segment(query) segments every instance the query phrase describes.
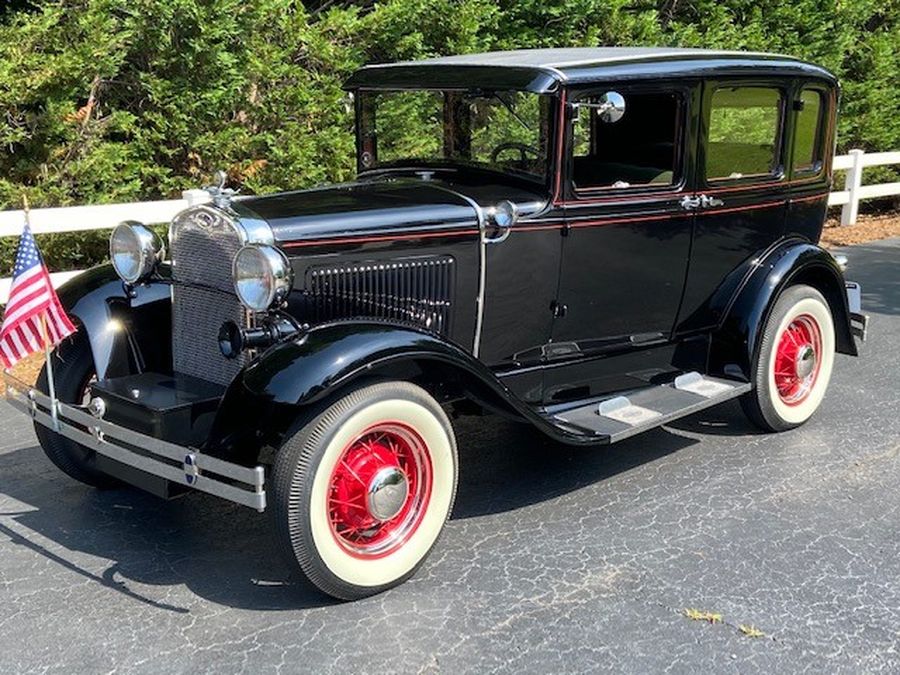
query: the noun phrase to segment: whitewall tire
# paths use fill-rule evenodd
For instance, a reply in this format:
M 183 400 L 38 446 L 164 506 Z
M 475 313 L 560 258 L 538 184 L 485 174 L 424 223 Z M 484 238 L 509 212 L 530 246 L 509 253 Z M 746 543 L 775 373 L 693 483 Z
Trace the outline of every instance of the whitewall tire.
M 743 408 L 753 422 L 767 431 L 781 431 L 797 427 L 807 421 L 819 407 L 829 384 L 835 356 L 835 334 L 832 314 L 827 302 L 820 292 L 810 286 L 796 285 L 785 290 L 777 300 L 763 330 L 753 371 L 753 390 L 741 400 Z
M 409 578 L 423 562 L 435 544 L 452 509 L 457 485 L 457 452 L 452 426 L 439 404 L 425 390 L 406 382 L 386 382 L 359 388 L 341 398 L 290 434 L 278 452 L 273 479 L 273 511 L 280 545 L 287 558 L 320 590 L 340 599 L 355 599 L 375 594 L 399 584 Z

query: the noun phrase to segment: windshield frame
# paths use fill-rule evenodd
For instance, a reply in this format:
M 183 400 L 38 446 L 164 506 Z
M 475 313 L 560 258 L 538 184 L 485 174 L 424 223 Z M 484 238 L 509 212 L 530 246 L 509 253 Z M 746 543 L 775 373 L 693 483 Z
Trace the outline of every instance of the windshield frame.
M 358 175 L 405 170 L 473 170 L 505 175 L 549 188 L 554 178 L 557 135 L 555 130 L 558 123 L 556 111 L 558 98 L 555 94 L 543 94 L 521 89 L 486 89 L 479 87 L 466 89 L 435 87 L 379 87 L 351 89 L 355 114 L 356 165 Z M 427 158 L 423 157 L 410 157 L 380 162 L 377 157 L 377 134 L 375 130 L 374 107 L 378 95 L 408 93 L 429 92 L 445 95 L 451 94 L 495 101 L 497 106 L 506 110 L 514 120 L 519 117 L 515 111 L 510 109 L 507 94 L 526 94 L 537 98 L 539 107 L 537 135 L 540 154 L 536 161 L 541 167 L 540 173 L 482 161 L 443 156 Z M 447 150 L 447 105 L 441 123 L 444 136 L 444 154 Z M 373 159 L 366 160 L 366 153 L 374 154 Z

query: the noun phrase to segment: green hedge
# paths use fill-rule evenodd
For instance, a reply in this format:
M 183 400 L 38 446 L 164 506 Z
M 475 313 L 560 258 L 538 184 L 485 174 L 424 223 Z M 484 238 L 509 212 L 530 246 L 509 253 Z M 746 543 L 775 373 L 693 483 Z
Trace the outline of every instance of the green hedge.
M 604 0 L 545 1 L 421 0 L 302 3 L 290 0 L 16 0 L 0 10 L 0 208 L 16 207 L 25 188 L 34 207 L 175 197 L 183 189 L 209 182 L 212 171 L 224 166 L 246 192 L 262 192 L 347 179 L 353 172 L 351 117 L 340 83 L 360 64 L 433 55 L 525 47 L 593 45 L 680 45 L 784 52 L 809 59 L 832 69 L 843 81 L 838 151 L 856 147 L 873 150 L 900 149 L 900 0 L 763 0 Z M 56 268 L 85 266 L 104 257 L 106 234 L 81 234 L 42 238 L 48 260 Z M 0 273 L 9 268 L 12 242 L 0 239 Z

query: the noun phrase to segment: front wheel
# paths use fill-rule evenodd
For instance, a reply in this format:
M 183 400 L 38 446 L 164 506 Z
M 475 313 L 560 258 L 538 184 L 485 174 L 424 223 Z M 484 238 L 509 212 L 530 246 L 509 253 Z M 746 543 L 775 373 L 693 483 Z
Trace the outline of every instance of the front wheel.
M 373 595 L 404 582 L 422 564 L 436 542 L 452 509 L 457 485 L 457 450 L 452 426 L 439 404 L 423 389 L 405 382 L 386 382 L 362 387 L 339 399 L 315 417 L 289 434 L 278 453 L 274 469 L 272 508 L 279 545 L 289 562 L 320 590 L 339 599 L 351 600 Z
M 767 321 L 761 339 L 753 373 L 753 390 L 741 399 L 742 407 L 752 422 L 766 431 L 781 431 L 797 427 L 807 421 L 819 407 L 829 383 L 835 354 L 835 334 L 833 320 L 828 304 L 819 291 L 807 285 L 797 285 L 788 288 L 777 300 Z

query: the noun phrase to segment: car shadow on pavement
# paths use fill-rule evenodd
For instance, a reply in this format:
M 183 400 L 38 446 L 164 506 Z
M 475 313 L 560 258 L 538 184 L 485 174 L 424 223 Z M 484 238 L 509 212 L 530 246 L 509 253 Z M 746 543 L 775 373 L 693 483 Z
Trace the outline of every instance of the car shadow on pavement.
M 267 515 L 198 492 L 167 502 L 134 488 L 96 490 L 71 481 L 48 462 L 38 446 L 0 454 L 0 492 L 12 498 L 19 508 L 0 508 L 0 539 L 8 538 L 13 546 L 22 546 L 59 566 L 161 611 L 188 612 L 193 602 L 186 594 L 167 590 L 162 593 L 152 587 L 185 586 L 194 594 L 216 604 L 252 610 L 294 610 L 334 604 L 330 599 L 290 574 L 274 545 L 272 529 Z
M 738 400 L 731 400 L 687 417 L 676 420 L 666 426 L 675 430 L 714 436 L 746 436 L 761 435 L 766 433 L 754 425 L 743 412 Z
M 293 576 L 273 545 L 274 534 L 268 516 L 198 493 L 168 502 L 131 488 L 100 491 L 85 487 L 60 474 L 44 457 L 39 447 L 31 447 L 0 454 L 0 489 L 18 508 L 3 507 L 0 517 L 0 536 L 8 538 L 12 545 L 25 547 L 53 564 L 161 611 L 190 612 L 176 600 L 190 601 L 177 591 L 161 593 L 153 587 L 185 585 L 195 595 L 221 605 L 254 610 L 293 610 L 317 607 L 335 603 Z M 610 447 L 575 448 L 555 443 L 530 427 L 494 417 L 463 420 L 457 423 L 460 451 L 460 484 L 453 520 L 513 510 L 560 496 L 672 453 L 697 441 L 658 429 Z
M 529 425 L 512 422 L 495 417 L 463 419 L 456 424 L 460 457 L 460 481 L 453 519 L 461 519 L 514 510 L 551 499 L 601 481 L 677 451 L 699 441 L 657 429 L 612 445 L 575 447 L 557 443 Z

